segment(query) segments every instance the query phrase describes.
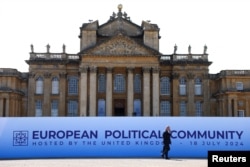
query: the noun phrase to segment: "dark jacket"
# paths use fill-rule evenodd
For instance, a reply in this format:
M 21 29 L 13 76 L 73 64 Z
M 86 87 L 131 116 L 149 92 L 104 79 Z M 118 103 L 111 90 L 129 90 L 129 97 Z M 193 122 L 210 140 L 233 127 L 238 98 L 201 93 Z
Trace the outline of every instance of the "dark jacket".
M 168 145 L 171 144 L 171 133 L 167 131 L 166 130 L 163 134 L 163 141 L 164 145 Z

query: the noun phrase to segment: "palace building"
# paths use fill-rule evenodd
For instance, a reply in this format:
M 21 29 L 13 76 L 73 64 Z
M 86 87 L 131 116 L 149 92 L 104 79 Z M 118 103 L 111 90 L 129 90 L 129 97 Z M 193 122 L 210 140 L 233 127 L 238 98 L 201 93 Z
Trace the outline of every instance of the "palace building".
M 11 68 L 0 68 L 0 116 L 4 117 L 53 116 L 235 116 L 250 116 L 250 70 L 224 70 L 216 74 L 209 74 L 209 66 L 213 63 L 208 60 L 207 48 L 205 45 L 203 53 L 193 55 L 190 45 L 186 54 L 178 54 L 176 45 L 172 55 L 166 55 L 159 52 L 160 28 L 155 24 L 145 21 L 140 25 L 133 23 L 119 4 L 117 13 L 113 13 L 107 22 L 101 25 L 96 21 L 82 24 L 79 35 L 81 48 L 79 52 L 74 54 L 66 53 L 66 46 L 62 46 L 62 51 L 58 53 L 52 53 L 48 44 L 46 52 L 35 52 L 32 45 L 29 59 L 25 61 L 29 66 L 29 73 L 23 73 Z

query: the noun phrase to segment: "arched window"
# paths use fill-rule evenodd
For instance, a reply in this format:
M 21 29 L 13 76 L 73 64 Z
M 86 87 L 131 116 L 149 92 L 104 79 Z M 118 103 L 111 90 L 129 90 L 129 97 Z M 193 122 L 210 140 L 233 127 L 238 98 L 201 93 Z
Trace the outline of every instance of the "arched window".
M 162 77 L 160 80 L 160 91 L 161 95 L 170 95 L 170 79 L 167 77 Z
M 196 78 L 195 81 L 195 95 L 202 95 L 202 82 L 200 78 Z
M 141 75 L 139 74 L 135 74 L 134 79 L 134 93 L 141 93 Z
M 98 79 L 98 93 L 105 93 L 106 89 L 106 78 L 104 74 L 99 74 Z
M 164 100 L 160 102 L 160 116 L 170 116 L 171 115 L 171 111 L 170 102 L 168 101 Z
M 68 83 L 68 94 L 73 95 L 77 95 L 78 93 L 78 78 L 76 77 L 71 76 L 70 78 L 69 76 Z
M 181 77 L 179 81 L 179 91 L 180 95 L 186 95 L 186 79 L 183 77 Z
M 52 94 L 59 94 L 59 79 L 57 77 L 53 77 L 52 82 Z
M 117 93 L 124 93 L 125 91 L 125 79 L 124 75 L 120 74 L 116 74 L 118 75 L 115 75 L 114 80 L 114 92 Z
M 38 77 L 36 81 L 36 94 L 43 94 L 43 78 L 42 77 Z

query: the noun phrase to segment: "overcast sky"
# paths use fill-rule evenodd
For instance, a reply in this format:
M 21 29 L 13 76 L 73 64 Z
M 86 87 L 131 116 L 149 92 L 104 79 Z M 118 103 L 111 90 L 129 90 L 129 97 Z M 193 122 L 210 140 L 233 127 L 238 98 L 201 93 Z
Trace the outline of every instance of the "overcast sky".
M 33 44 L 35 52 L 46 52 L 46 45 L 50 44 L 50 52 L 62 52 L 62 45 L 65 44 L 67 53 L 78 53 L 80 48 L 80 40 L 78 36 L 80 32 L 79 27 L 90 20 L 98 20 L 100 25 L 107 22 L 112 13 L 118 11 L 117 6 L 122 3 L 123 9 L 135 24 L 141 25 L 142 21 L 150 20 L 153 23 L 158 25 L 160 29 L 160 52 L 163 54 L 172 54 L 174 49 L 175 43 L 178 47 L 177 53 L 188 53 L 188 47 L 190 44 L 192 48 L 191 52 L 195 54 L 203 53 L 203 48 L 206 43 L 209 61 L 213 62 L 209 69 L 211 73 L 217 73 L 223 70 L 240 69 L 250 69 L 250 64 L 249 60 L 250 54 L 250 0 L 0 0 L 0 68 L 14 68 L 22 72 L 28 72 L 28 66 L 24 61 L 29 59 L 30 45 Z

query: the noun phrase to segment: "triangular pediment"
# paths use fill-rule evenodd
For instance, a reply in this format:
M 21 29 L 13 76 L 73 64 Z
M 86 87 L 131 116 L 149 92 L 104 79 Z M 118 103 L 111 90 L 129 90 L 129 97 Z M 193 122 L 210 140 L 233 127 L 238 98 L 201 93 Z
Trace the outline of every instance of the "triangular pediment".
M 105 36 L 113 36 L 117 34 L 118 32 L 122 32 L 122 33 L 132 37 L 133 36 L 138 36 L 142 35 L 143 31 L 141 27 L 133 23 L 132 22 L 122 18 L 115 18 L 117 19 L 108 22 L 99 27 L 98 31 L 98 35 Z
M 122 55 L 131 56 L 135 55 L 150 56 L 158 56 L 160 53 L 157 51 L 146 46 L 140 42 L 137 41 L 129 37 L 122 34 L 117 34 L 117 35 L 108 40 L 101 43 L 97 45 L 82 52 L 82 54 L 93 55 L 98 55 L 117 56 L 124 56 Z

